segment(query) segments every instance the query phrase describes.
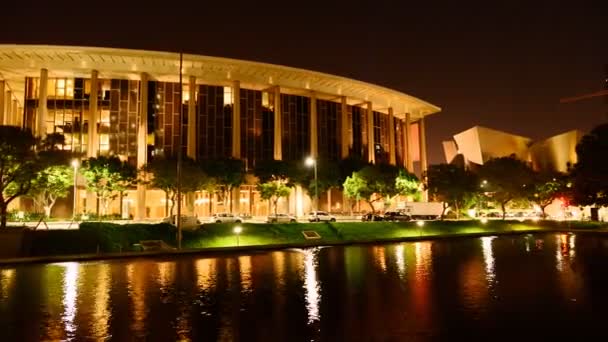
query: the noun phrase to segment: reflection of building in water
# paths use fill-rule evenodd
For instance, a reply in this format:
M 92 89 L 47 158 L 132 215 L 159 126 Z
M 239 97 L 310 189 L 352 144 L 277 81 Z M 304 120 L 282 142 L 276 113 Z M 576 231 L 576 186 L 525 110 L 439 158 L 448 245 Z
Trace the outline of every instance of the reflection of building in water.
M 278 252 L 276 251 L 271 253 L 273 268 L 273 272 L 276 283 L 276 288 L 279 289 L 285 286 L 285 252 Z
M 99 272 L 98 273 L 95 284 L 90 284 L 95 286 L 93 320 L 92 324 L 94 336 L 103 339 L 108 335 L 110 313 L 108 307 L 110 297 L 111 277 L 111 266 L 106 263 L 102 263 L 90 267 Z
M 485 267 L 486 274 L 486 278 L 488 281 L 488 285 L 492 285 L 495 278 L 495 264 L 492 247 L 492 241 L 496 238 L 492 236 L 493 237 L 482 237 L 481 239 L 482 249 Z
M 385 250 L 384 246 L 373 246 L 372 248 L 375 262 L 378 267 L 385 273 L 387 269 L 386 262 Z
M 239 272 L 241 284 L 241 293 L 246 294 L 250 293 L 252 290 L 252 275 L 251 256 L 240 256 L 238 259 L 239 268 Z
M 430 269 L 432 265 L 431 251 L 432 243 L 428 241 L 424 241 L 420 242 L 414 242 L 415 249 L 416 265 L 416 278 L 428 276 Z
M 174 278 L 175 274 L 175 262 L 157 262 L 158 270 L 158 279 L 159 286 L 162 291 L 166 291 L 167 289 L 173 285 Z
M 200 291 L 206 291 L 212 287 L 214 283 L 214 276 L 216 272 L 216 266 L 217 259 L 213 258 L 205 258 L 203 259 L 196 260 L 195 265 L 196 270 L 197 274 L 197 285 Z
M 0 270 L 0 288 L 1 292 L 0 295 L 0 299 L 5 299 L 9 298 L 9 290 L 12 290 L 13 280 L 14 282 L 15 270 L 13 269 L 4 269 Z
M 403 279 L 405 275 L 405 263 L 404 252 L 404 248 L 403 244 L 402 244 L 395 246 L 395 252 L 396 264 L 398 272 L 400 279 L 404 280 Z
M 145 322 L 147 314 L 146 299 L 146 286 L 145 275 L 148 274 L 145 270 L 136 271 L 136 265 L 141 266 L 145 266 L 149 264 L 139 262 L 135 263 L 130 263 L 126 266 L 127 282 L 128 295 L 132 303 L 133 321 L 130 326 L 131 329 L 136 337 L 146 336 L 145 326 Z
M 317 278 L 316 269 L 318 262 L 318 256 L 319 248 L 314 248 L 312 249 L 306 249 L 301 251 L 304 253 L 304 281 L 306 304 L 308 312 L 308 322 L 312 323 L 319 320 L 319 308 L 321 297 L 319 285 Z
M 76 314 L 77 286 L 80 265 L 75 262 L 70 262 L 61 265 L 65 267 L 64 276 L 63 289 L 64 293 L 63 300 L 64 311 L 62 319 L 64 323 L 66 333 L 71 334 L 75 332 L 76 328 L 74 323 L 74 319 Z
M 415 259 L 415 267 L 416 271 L 412 280 L 412 296 L 413 308 L 416 314 L 423 324 L 426 325 L 431 319 L 431 315 L 430 278 L 430 274 L 432 263 L 432 242 L 426 241 L 422 241 L 414 243 Z
M 575 256 L 575 249 L 576 239 L 575 235 L 561 234 L 556 235 L 556 250 L 555 254 L 556 262 L 556 267 L 560 286 L 563 292 L 564 298 L 568 300 L 575 300 L 585 292 L 580 290 L 582 286 L 580 278 L 573 268 L 572 266 Z

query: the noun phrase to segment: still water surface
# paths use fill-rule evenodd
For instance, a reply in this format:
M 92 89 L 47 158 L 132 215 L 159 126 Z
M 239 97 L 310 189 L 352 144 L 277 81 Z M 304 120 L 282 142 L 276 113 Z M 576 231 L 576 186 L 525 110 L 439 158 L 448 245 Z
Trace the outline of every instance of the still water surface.
M 314 340 L 333 341 L 374 340 L 387 341 L 488 339 L 493 340 L 565 340 L 569 338 L 603 340 L 608 339 L 608 238 L 586 235 L 544 234 L 356 246 L 303 249 L 210 257 L 191 256 L 167 259 L 133 259 L 91 262 L 29 265 L 0 269 L 0 341 L 76 340 L 157 341 L 191 340 L 195 341 L 218 340 L 287 341 Z

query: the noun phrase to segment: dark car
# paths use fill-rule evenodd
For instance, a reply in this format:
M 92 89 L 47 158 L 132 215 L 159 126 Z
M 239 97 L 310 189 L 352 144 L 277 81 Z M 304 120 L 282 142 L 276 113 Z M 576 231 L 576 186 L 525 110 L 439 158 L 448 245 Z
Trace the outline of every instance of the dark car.
M 382 221 L 383 219 L 382 215 L 381 215 L 369 213 L 362 215 L 361 221 L 362 220 L 363 222 L 374 221 Z
M 384 221 L 403 221 L 401 222 L 409 221 L 411 220 L 411 216 L 406 213 L 397 211 L 391 211 L 389 212 L 385 212 L 384 217 Z

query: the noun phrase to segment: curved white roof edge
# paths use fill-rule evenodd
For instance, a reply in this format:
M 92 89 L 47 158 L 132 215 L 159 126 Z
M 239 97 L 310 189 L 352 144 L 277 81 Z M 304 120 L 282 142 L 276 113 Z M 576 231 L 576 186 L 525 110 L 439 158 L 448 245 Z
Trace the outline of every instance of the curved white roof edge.
M 258 89 L 276 86 L 334 96 L 347 96 L 350 105 L 370 101 L 375 110 L 386 112 L 388 107 L 393 107 L 395 116 L 400 117 L 409 112 L 413 119 L 440 112 L 441 108 L 420 99 L 392 89 L 344 77 L 303 69 L 279 65 L 227 58 L 188 54 L 183 54 L 184 83 L 188 83 L 188 76 L 194 76 L 211 84 L 224 84 L 235 80 Z M 42 67 L 48 69 L 50 76 L 85 77 L 93 70 L 98 70 L 101 77 L 109 77 L 139 79 L 140 73 L 146 73 L 155 80 L 177 82 L 179 65 L 179 53 L 99 47 L 5 44 L 0 44 L 0 78 L 7 80 L 8 85 L 16 94 L 20 103 L 23 98 L 24 81 L 25 77 L 38 77 Z

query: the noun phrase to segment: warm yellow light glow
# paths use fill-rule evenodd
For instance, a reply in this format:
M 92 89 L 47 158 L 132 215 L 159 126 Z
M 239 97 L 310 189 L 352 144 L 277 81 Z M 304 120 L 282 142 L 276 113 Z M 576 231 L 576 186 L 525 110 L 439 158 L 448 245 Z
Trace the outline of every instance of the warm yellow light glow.
M 483 224 L 486 224 L 488 221 L 488 219 L 486 218 L 481 218 L 480 222 Z
M 404 246 L 402 245 L 396 245 L 395 250 L 396 264 L 398 272 L 400 278 L 403 278 L 405 274 L 405 267 L 404 250 Z
M 316 162 L 314 158 L 311 157 L 307 157 L 305 161 L 305 164 L 310 167 L 310 166 L 314 166 L 315 162 Z
M 78 168 L 79 164 L 79 163 L 77 159 L 73 159 L 75 160 L 72 160 L 71 164 L 74 168 Z
M 420 220 L 415 223 L 420 227 L 424 226 L 425 222 Z
M 79 268 L 80 266 L 77 262 L 61 263 L 61 266 L 65 267 L 63 285 L 64 294 L 63 298 L 64 314 L 62 318 L 64 323 L 66 332 L 73 333 L 76 329 L 74 322 L 74 319 L 76 314 L 77 294 L 78 294 L 77 285 L 79 274 Z
M 233 232 L 236 234 L 240 234 L 242 231 L 242 227 L 240 226 L 236 226 L 235 228 L 234 226 Z

